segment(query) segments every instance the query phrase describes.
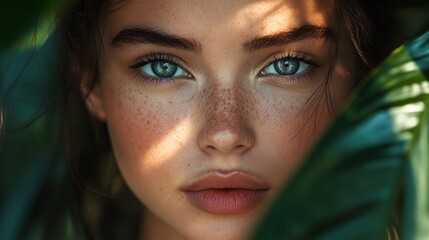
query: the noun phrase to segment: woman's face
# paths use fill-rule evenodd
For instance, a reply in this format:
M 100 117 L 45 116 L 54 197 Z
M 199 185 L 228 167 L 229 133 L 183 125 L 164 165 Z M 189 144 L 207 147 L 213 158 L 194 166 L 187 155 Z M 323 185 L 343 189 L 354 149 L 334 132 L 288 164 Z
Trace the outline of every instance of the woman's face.
M 100 59 L 100 81 L 88 98 L 87 105 L 94 115 L 107 123 L 114 152 L 120 169 L 127 183 L 146 208 L 143 223 L 143 234 L 158 239 L 243 239 L 249 234 L 257 219 L 285 181 L 290 178 L 302 161 L 303 156 L 331 120 L 333 111 L 342 105 L 355 84 L 357 64 L 356 55 L 341 26 L 335 19 L 333 1 L 319 0 L 269 0 L 259 1 L 245 0 L 223 1 L 199 0 L 128 0 L 107 17 L 102 35 L 104 51 Z M 331 66 L 332 74 L 327 82 Z

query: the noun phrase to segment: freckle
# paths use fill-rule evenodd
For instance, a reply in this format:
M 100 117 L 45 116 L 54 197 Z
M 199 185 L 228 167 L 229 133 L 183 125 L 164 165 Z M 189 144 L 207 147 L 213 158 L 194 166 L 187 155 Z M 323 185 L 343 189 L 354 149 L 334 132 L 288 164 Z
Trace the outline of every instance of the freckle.
M 183 196 L 180 195 L 178 198 L 178 201 L 182 201 L 183 200 Z
M 190 164 L 187 164 L 188 167 L 190 167 Z

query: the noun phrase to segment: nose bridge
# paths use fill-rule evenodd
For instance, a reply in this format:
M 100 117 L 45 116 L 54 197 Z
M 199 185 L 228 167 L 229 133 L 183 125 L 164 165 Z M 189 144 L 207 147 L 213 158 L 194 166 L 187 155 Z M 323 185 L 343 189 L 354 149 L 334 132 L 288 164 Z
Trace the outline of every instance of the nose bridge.
M 227 152 L 236 151 L 243 152 L 253 145 L 254 138 L 252 131 L 249 126 L 247 120 L 248 111 L 249 111 L 246 99 L 246 93 L 242 87 L 236 86 L 219 86 L 210 87 L 204 91 L 205 100 L 204 114 L 206 119 L 204 129 L 200 141 L 200 145 L 205 151 L 214 152 L 214 151 L 226 153 Z
M 238 133 L 242 124 L 243 113 L 244 109 L 240 105 L 242 106 L 242 97 L 238 91 L 238 90 L 231 87 L 227 88 L 214 87 L 207 91 L 207 111 L 205 114 L 208 118 L 207 124 L 207 128 L 211 131 L 223 131 L 227 130 L 233 133 Z

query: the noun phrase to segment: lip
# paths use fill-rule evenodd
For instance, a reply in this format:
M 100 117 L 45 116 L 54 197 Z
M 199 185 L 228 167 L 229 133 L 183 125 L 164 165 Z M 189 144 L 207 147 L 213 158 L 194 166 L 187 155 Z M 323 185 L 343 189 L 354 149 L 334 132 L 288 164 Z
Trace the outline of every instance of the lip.
M 214 172 L 210 172 L 197 179 L 190 184 L 184 187 L 182 190 L 191 204 L 208 213 L 220 215 L 226 215 L 241 214 L 250 211 L 258 206 L 267 196 L 270 188 L 267 184 L 255 177 L 241 172 L 232 172 L 228 173 Z

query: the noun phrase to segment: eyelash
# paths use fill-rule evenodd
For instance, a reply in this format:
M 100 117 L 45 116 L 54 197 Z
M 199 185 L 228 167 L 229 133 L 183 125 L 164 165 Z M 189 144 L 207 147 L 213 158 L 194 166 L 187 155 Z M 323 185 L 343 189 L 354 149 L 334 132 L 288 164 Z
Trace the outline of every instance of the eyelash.
M 265 78 L 265 77 L 278 80 L 284 82 L 289 82 L 293 84 L 303 80 L 311 77 L 314 72 L 314 69 L 320 67 L 322 64 L 318 62 L 315 58 L 307 54 L 300 52 L 291 52 L 287 53 L 281 53 L 273 56 L 268 62 L 269 63 L 264 64 L 262 68 L 257 68 L 260 69 L 257 76 Z M 285 59 L 290 59 L 297 60 L 304 63 L 309 65 L 305 72 L 303 73 L 291 75 L 269 74 L 264 74 L 263 71 L 273 64 L 280 60 L 284 60 Z
M 182 66 L 186 64 L 183 64 L 178 58 L 171 55 L 159 53 L 151 53 L 142 58 L 138 59 L 135 63 L 131 64 L 129 67 L 135 71 L 136 78 L 141 82 L 146 83 L 150 85 L 164 85 L 173 84 L 175 80 L 182 78 L 191 78 L 193 77 L 185 67 Z M 143 67 L 147 64 L 156 62 L 158 61 L 163 61 L 172 63 L 176 65 L 187 73 L 188 77 L 175 77 L 165 78 L 148 76 L 143 73 L 141 69 Z
M 171 55 L 158 53 L 147 54 L 144 58 L 139 59 L 134 63 L 130 65 L 130 68 L 134 70 L 137 79 L 141 82 L 146 83 L 150 85 L 166 85 L 173 84 L 176 80 L 186 78 L 194 78 L 184 66 L 183 68 L 184 63 L 179 59 Z M 299 52 L 291 52 L 289 53 L 281 53 L 273 56 L 267 63 L 263 65 L 265 67 L 259 67 L 256 69 L 262 69 L 258 73 L 258 77 L 269 78 L 274 79 L 282 82 L 297 83 L 307 78 L 311 77 L 314 72 L 314 68 L 320 67 L 322 65 L 316 61 L 313 57 L 307 54 Z M 141 68 L 147 64 L 156 62 L 159 61 L 163 61 L 172 63 L 176 65 L 180 68 L 184 70 L 188 75 L 187 77 L 173 77 L 165 78 L 148 76 L 142 72 Z M 285 59 L 290 59 L 297 60 L 304 63 L 309 65 L 305 71 L 306 72 L 292 75 L 268 74 L 263 73 L 268 67 L 280 60 L 284 60 Z

